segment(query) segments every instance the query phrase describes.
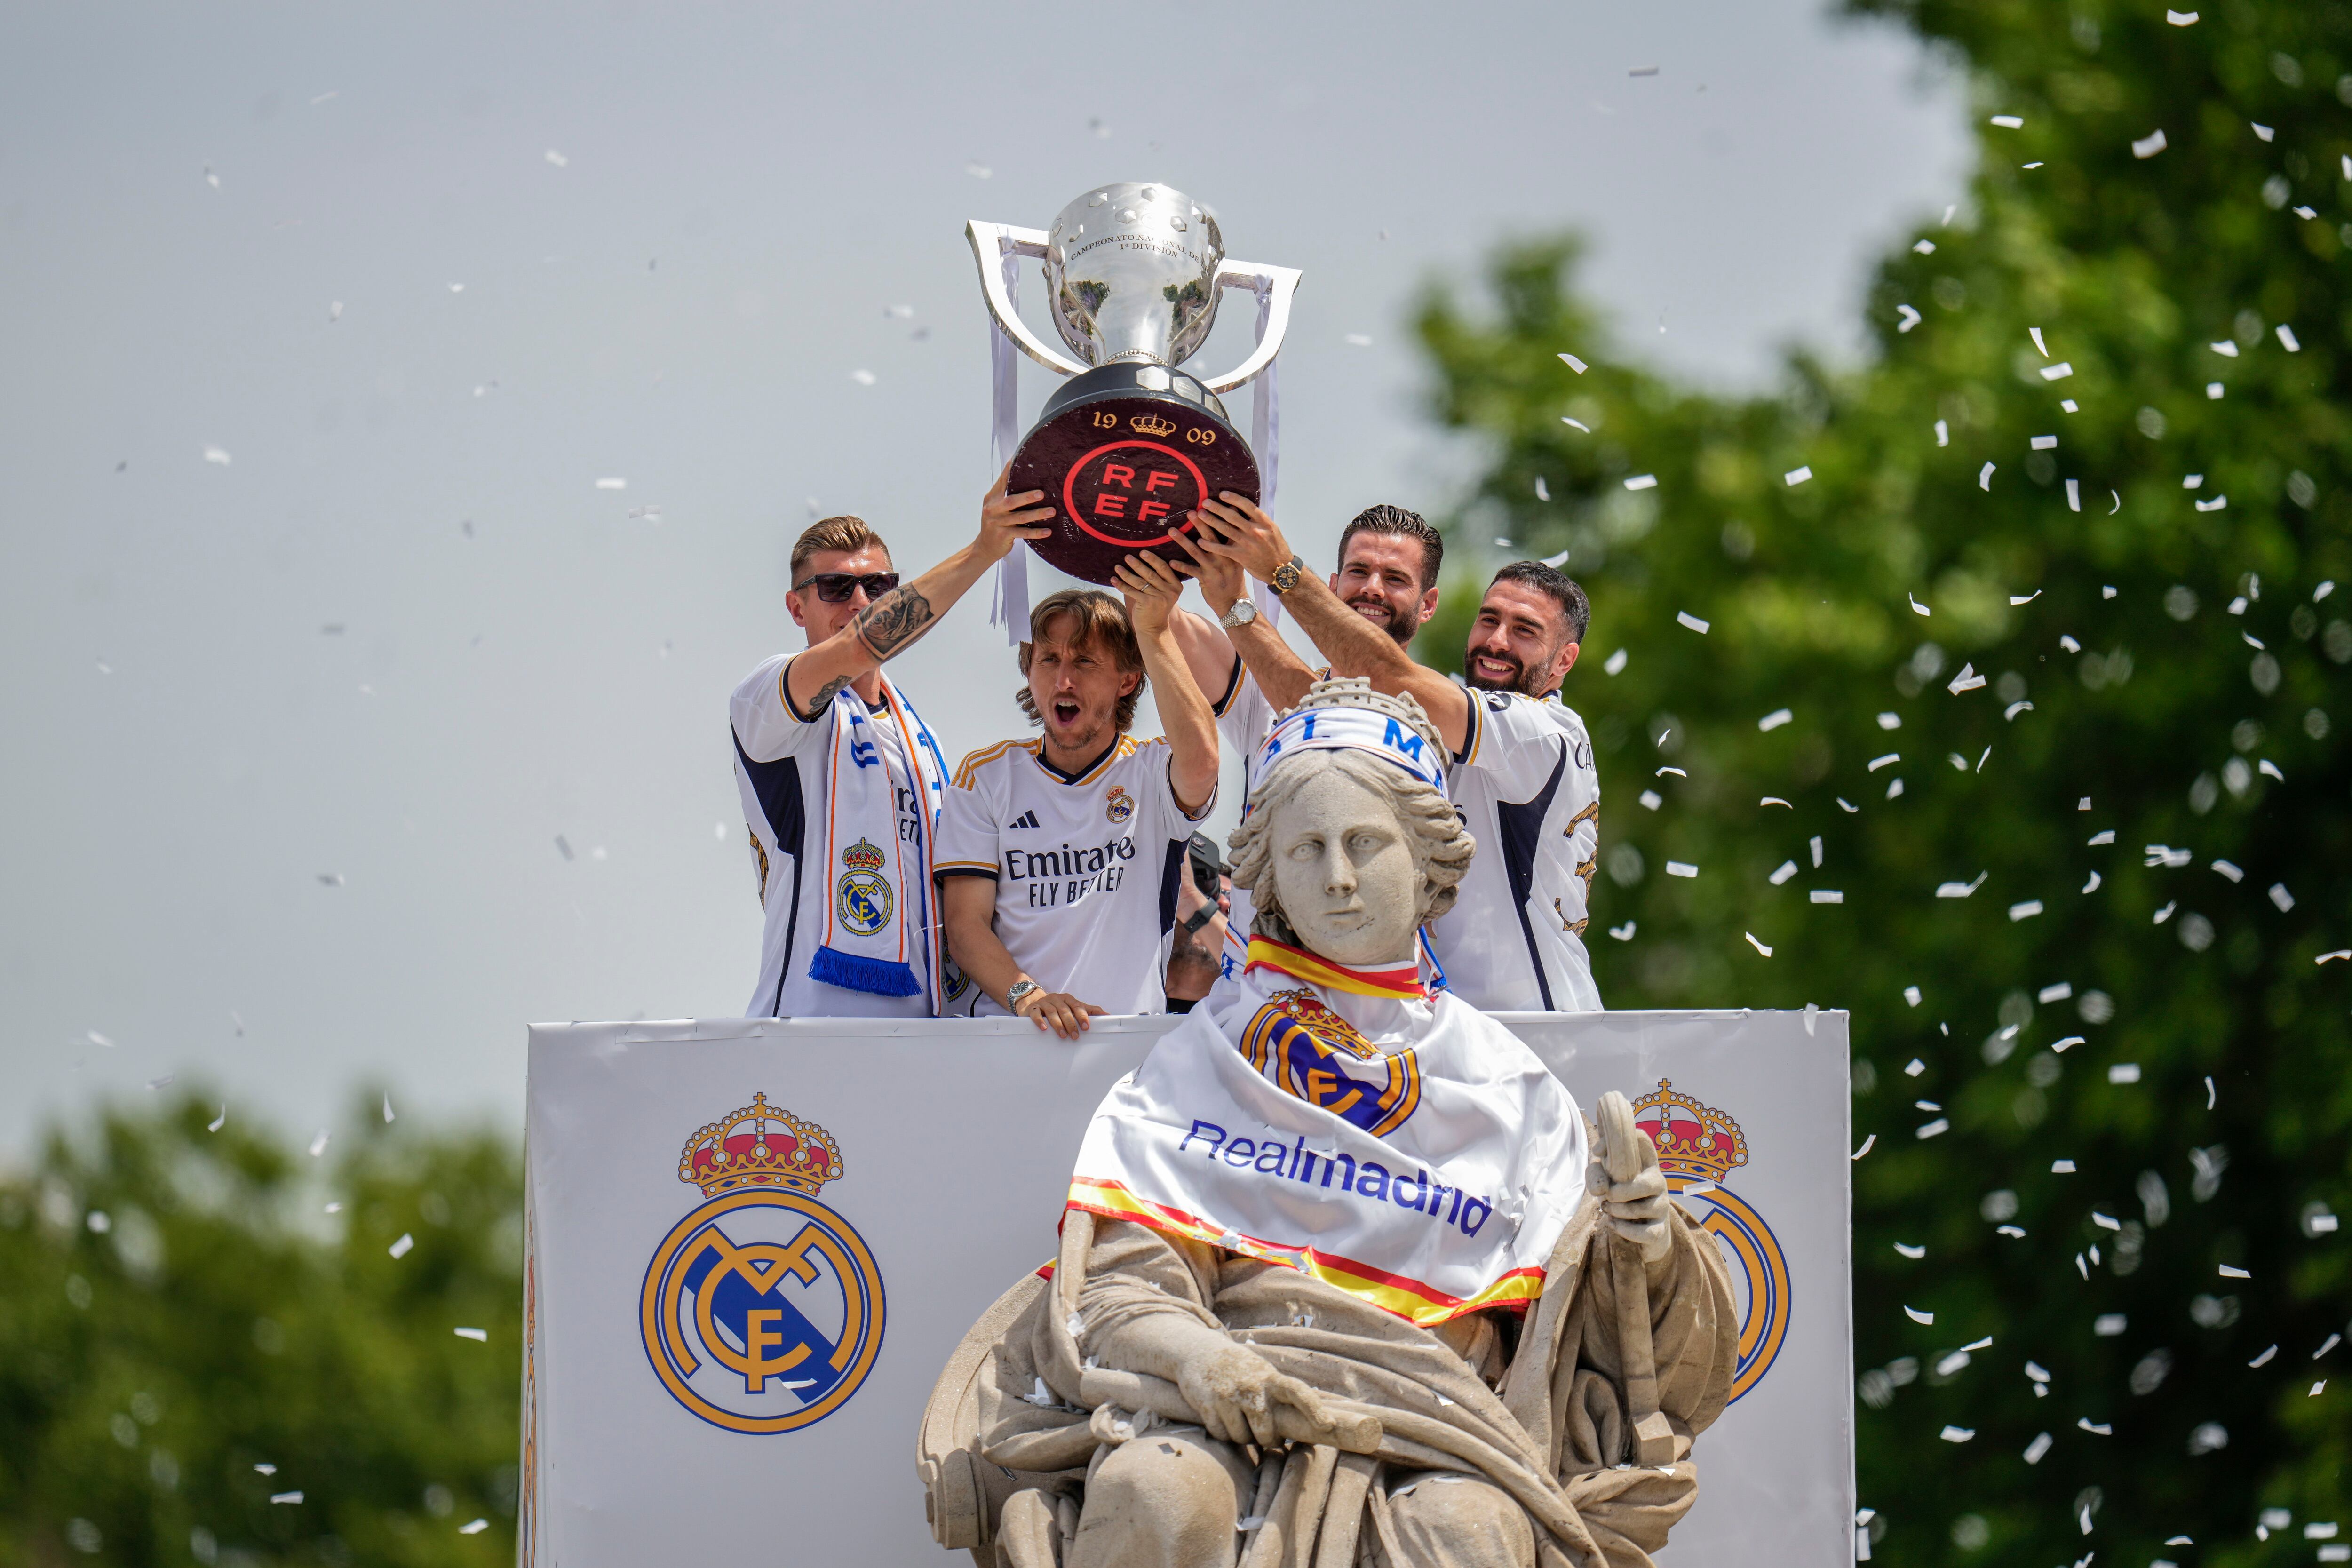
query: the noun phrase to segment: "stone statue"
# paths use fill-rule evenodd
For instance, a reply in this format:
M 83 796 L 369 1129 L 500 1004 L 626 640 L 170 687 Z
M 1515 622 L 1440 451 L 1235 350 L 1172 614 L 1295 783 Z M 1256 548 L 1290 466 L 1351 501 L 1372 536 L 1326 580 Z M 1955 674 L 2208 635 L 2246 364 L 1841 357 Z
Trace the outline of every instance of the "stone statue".
M 1416 931 L 1448 908 L 1475 847 L 1444 795 L 1443 747 L 1417 704 L 1350 679 L 1314 686 L 1255 759 L 1246 816 L 1232 839 L 1235 881 L 1256 899 L 1249 968 L 1199 1007 L 1104 1100 L 1081 1151 L 1051 1279 L 1027 1276 L 974 1327 L 936 1387 L 919 1444 L 934 1535 L 990 1568 L 1552 1565 L 1644 1568 L 1696 1496 L 1692 1442 L 1727 1401 L 1739 1324 L 1721 1254 L 1668 1198 L 1653 1146 L 1620 1094 L 1604 1095 L 1590 1127 L 1557 1079 L 1501 1025 L 1419 982 Z

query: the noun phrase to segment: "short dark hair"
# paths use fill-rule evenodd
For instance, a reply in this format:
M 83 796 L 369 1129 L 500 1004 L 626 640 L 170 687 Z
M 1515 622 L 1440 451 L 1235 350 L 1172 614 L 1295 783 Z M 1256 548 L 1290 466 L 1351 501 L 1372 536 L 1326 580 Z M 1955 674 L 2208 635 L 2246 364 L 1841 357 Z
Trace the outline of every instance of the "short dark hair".
M 1066 640 L 1079 647 L 1094 645 L 1108 652 L 1119 674 L 1144 672 L 1139 645 L 1122 599 L 1099 590 L 1065 588 L 1036 603 L 1031 613 L 1032 639 L 1019 644 L 1018 663 L 1024 679 L 1029 673 L 1034 642 L 1047 640 L 1056 621 L 1067 616 L 1075 619 Z M 1123 735 L 1130 730 L 1146 682 L 1139 682 L 1138 688 L 1116 700 L 1115 731 Z M 1016 692 L 1016 700 L 1033 725 L 1043 726 L 1043 720 L 1025 680 Z
M 1363 510 L 1346 526 L 1339 544 L 1339 562 L 1344 564 L 1349 542 L 1360 531 L 1412 538 L 1421 542 L 1423 553 L 1421 584 L 1424 593 L 1438 582 L 1444 552 L 1443 535 L 1418 514 L 1392 504 L 1380 503 Z
M 790 562 L 792 577 L 797 580 L 804 564 L 816 552 L 853 552 L 870 545 L 879 546 L 887 555 L 888 545 L 862 518 L 845 514 L 822 519 L 804 530 L 793 545 Z
M 1577 583 L 1557 569 L 1539 561 L 1523 560 L 1508 563 L 1496 573 L 1489 586 L 1506 581 L 1524 583 L 1550 596 L 1560 607 L 1569 625 L 1570 640 L 1581 644 L 1590 623 L 1591 608 L 1587 594 Z

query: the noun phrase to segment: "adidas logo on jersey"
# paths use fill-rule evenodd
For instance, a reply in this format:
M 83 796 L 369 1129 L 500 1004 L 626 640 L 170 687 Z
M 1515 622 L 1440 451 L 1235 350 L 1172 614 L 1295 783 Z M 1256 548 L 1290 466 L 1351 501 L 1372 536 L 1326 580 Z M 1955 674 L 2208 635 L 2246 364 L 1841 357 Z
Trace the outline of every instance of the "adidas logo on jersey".
M 1031 828 L 1037 828 L 1041 826 L 1033 808 L 1022 814 L 1007 825 L 1010 829 Z

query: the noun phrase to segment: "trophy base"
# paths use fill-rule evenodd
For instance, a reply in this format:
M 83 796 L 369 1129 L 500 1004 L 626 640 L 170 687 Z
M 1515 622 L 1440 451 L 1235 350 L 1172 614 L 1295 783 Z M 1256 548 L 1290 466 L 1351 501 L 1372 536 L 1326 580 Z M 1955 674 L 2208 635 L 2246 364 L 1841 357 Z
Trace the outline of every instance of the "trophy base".
M 1031 543 L 1041 558 L 1070 575 L 1108 586 L 1118 562 L 1140 549 L 1177 561 L 1186 560 L 1173 537 L 1192 528 L 1188 519 L 1202 501 L 1229 490 L 1255 500 L 1261 492 L 1257 464 L 1218 399 L 1194 377 L 1157 363 L 1135 361 L 1101 366 L 1069 379 L 1055 395 L 1013 458 L 1011 490 L 1042 489 L 1055 511 L 1051 537 Z

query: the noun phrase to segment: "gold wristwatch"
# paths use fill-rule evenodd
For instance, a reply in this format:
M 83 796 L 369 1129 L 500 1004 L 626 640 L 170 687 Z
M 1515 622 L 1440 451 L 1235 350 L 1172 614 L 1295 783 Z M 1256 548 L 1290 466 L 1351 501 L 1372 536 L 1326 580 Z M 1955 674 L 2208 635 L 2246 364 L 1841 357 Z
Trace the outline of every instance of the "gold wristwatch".
M 1290 559 L 1276 570 L 1269 580 L 1268 584 L 1274 594 L 1279 596 L 1297 585 L 1305 568 L 1303 558 L 1295 553 Z

